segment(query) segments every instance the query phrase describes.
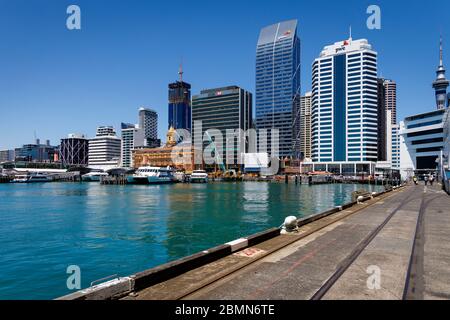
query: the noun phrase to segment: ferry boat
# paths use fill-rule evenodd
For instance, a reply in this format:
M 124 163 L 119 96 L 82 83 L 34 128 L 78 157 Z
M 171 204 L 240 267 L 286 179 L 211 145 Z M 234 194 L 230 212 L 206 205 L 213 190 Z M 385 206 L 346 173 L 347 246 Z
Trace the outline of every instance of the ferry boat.
M 82 181 L 89 182 L 99 182 L 101 179 L 101 177 L 108 176 L 108 173 L 102 172 L 91 172 L 82 176 Z
M 193 183 L 207 183 L 208 181 L 208 174 L 203 170 L 194 170 L 190 176 L 190 182 Z
M 18 175 L 11 181 L 14 183 L 31 183 L 44 182 L 48 182 L 52 181 L 52 177 L 47 174 L 38 172 L 37 173 L 33 173 L 25 175 Z
M 173 175 L 172 170 L 170 167 L 165 168 L 161 167 L 151 167 L 145 166 L 147 167 L 141 167 L 137 169 L 135 173 L 127 178 L 128 183 L 133 184 L 160 184 L 175 183 L 176 181 Z

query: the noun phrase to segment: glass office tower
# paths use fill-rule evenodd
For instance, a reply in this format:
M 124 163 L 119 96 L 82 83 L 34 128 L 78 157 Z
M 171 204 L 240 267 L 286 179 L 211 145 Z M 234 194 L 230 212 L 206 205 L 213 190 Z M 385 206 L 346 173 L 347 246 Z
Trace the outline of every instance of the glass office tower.
M 262 29 L 259 36 L 256 55 L 256 125 L 258 130 L 265 129 L 279 129 L 279 155 L 283 157 L 292 156 L 296 158 L 300 158 L 300 40 L 297 34 L 297 20 L 290 20 L 271 25 Z M 269 133 L 268 146 L 269 152 L 271 152 L 270 134 Z

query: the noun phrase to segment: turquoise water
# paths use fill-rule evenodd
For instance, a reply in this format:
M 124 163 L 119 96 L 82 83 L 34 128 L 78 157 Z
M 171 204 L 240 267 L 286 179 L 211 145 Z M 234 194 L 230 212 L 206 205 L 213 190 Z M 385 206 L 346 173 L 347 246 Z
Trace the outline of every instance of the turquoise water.
M 350 200 L 352 191 L 370 186 L 339 185 L 300 186 L 259 182 L 239 183 L 186 184 L 149 186 L 105 186 L 94 183 L 0 184 L 0 299 L 49 299 L 70 293 L 66 286 L 67 277 L 66 270 L 69 265 L 78 265 L 81 269 L 82 288 L 88 287 L 92 281 L 114 274 L 125 276 L 248 235 L 273 227 L 278 227 L 287 215 L 305 216 L 320 212 Z

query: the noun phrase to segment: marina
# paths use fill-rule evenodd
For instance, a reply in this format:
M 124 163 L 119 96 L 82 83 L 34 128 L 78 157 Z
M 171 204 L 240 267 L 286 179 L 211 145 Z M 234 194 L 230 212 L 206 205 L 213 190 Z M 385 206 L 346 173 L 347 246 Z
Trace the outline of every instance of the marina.
M 2 260 L 0 267 L 0 299 L 14 298 L 29 299 L 50 299 L 71 293 L 66 286 L 67 275 L 66 268 L 71 265 L 79 266 L 82 274 L 81 283 L 82 288 L 88 288 L 93 281 L 115 274 L 124 276 L 178 259 L 229 241 L 274 227 L 278 227 L 288 215 L 309 216 L 350 201 L 352 192 L 361 189 L 362 185 L 346 184 L 331 184 L 311 186 L 279 183 L 262 183 L 258 182 L 154 185 L 103 185 L 99 183 L 63 183 L 0 184 L 0 198 L 9 200 L 0 202 L 0 234 L 2 245 L 0 249 Z M 382 186 L 363 186 L 370 191 L 384 190 Z

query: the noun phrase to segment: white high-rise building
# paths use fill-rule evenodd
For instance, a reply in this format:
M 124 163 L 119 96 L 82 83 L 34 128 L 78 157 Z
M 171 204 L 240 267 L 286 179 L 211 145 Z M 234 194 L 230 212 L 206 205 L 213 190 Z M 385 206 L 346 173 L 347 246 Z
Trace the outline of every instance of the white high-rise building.
M 351 162 L 356 163 L 361 162 L 372 163 L 377 161 L 378 140 L 377 125 L 377 53 L 365 39 L 355 40 L 351 38 L 325 47 L 318 58 L 313 62 L 312 69 L 312 156 L 314 162 Z
M 129 168 L 133 167 L 133 160 L 132 151 L 135 147 L 135 141 L 138 134 L 138 126 L 136 125 L 122 123 L 121 126 L 122 139 L 121 152 L 121 166 L 124 167 Z
M 393 124 L 393 113 L 391 110 L 387 110 L 386 113 L 386 160 L 390 165 L 391 169 L 400 169 L 400 137 L 399 133 L 400 129 L 400 126 L 396 124 Z
M 309 162 L 311 158 L 311 106 L 312 92 L 308 92 L 303 96 L 301 97 L 300 108 L 300 149 L 304 159 Z
M 159 147 L 160 142 L 157 138 L 158 133 L 157 129 L 158 125 L 158 115 L 156 111 L 144 108 L 139 108 L 139 124 L 130 124 L 122 123 L 121 128 L 122 135 L 121 166 L 129 168 L 133 167 L 134 163 L 133 158 L 133 150 L 142 147 Z
M 119 166 L 120 157 L 121 153 L 121 139 L 117 137 L 114 128 L 110 126 L 102 126 L 97 128 L 96 137 L 89 140 L 89 145 L 88 162 L 90 168 L 97 169 L 107 170 Z

